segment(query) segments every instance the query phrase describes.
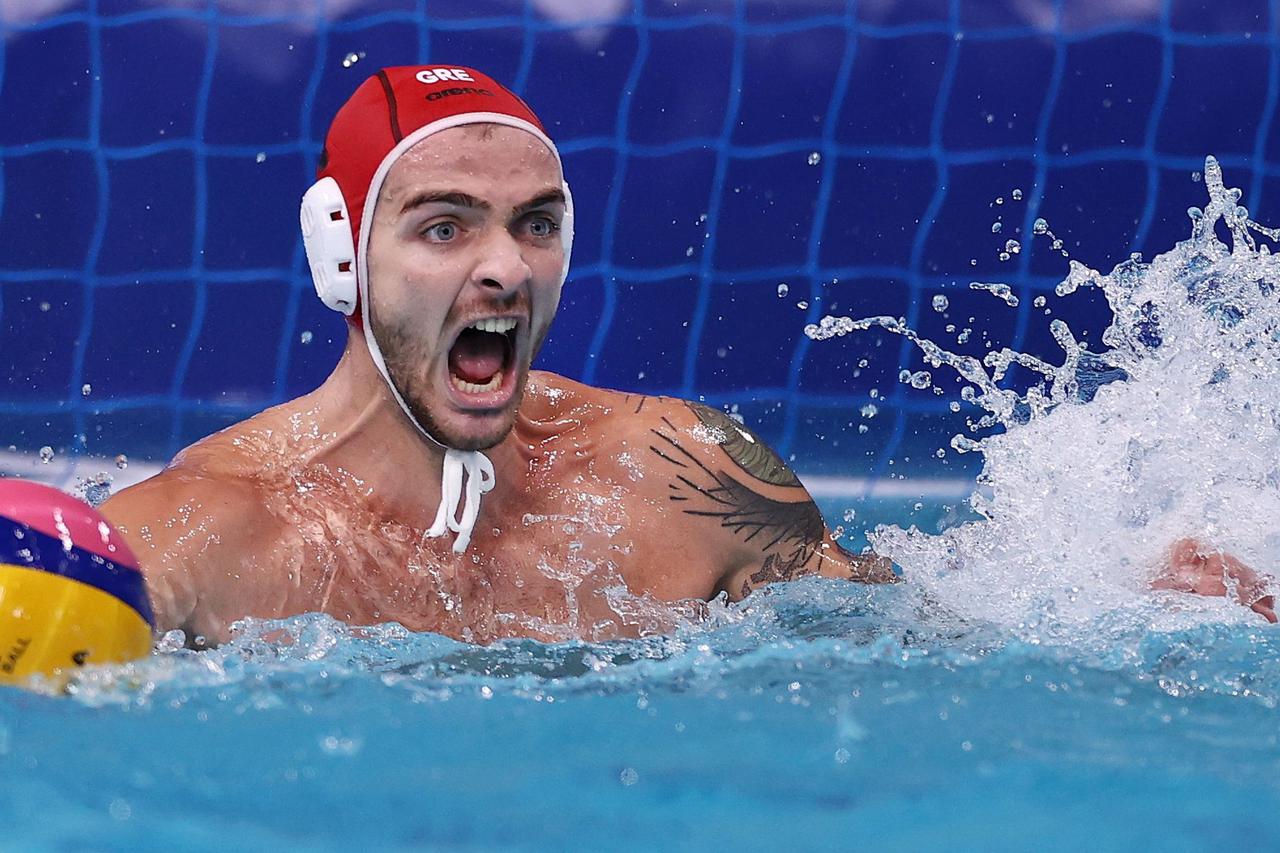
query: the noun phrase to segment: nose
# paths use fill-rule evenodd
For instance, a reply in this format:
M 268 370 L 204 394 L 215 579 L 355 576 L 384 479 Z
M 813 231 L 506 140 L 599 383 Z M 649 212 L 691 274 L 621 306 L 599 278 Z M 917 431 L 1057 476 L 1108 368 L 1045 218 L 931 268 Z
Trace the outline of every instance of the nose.
M 482 245 L 480 255 L 472 274 L 473 280 L 484 289 L 501 293 L 512 293 L 531 280 L 532 272 L 522 253 L 522 248 L 514 236 L 503 229 L 494 229 L 494 233 Z

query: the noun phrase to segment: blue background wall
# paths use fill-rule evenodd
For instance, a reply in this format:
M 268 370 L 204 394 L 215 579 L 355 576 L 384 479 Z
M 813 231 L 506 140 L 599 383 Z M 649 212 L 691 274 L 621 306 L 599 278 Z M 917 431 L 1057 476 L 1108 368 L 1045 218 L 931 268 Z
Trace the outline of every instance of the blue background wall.
M 533 104 L 561 145 L 580 213 L 573 272 L 541 366 L 594 383 L 734 405 L 805 472 L 948 475 L 972 470 L 971 458 L 933 455 L 964 422 L 945 407 L 958 394 L 949 380 L 941 396 L 900 384 L 898 370 L 923 366 L 898 339 L 871 333 L 818 344 L 801 331 L 825 313 L 901 315 L 941 342 L 946 323 L 976 329 L 965 351 L 1008 345 L 1056 356 L 1042 311 L 1031 304 L 1065 273 L 1065 260 L 1025 234 L 1044 215 L 1073 255 L 1097 267 L 1166 249 L 1187 233 L 1186 208 L 1203 200 L 1192 174 L 1214 152 L 1255 213 L 1280 222 L 1278 2 L 1154 0 L 1111 12 L 1112 3 L 691 0 L 276 2 L 48 2 L 1 4 L 0 37 L 0 445 L 164 458 L 192 439 L 318 385 L 339 355 L 345 324 L 313 298 L 297 233 L 297 200 L 310 181 L 328 120 L 356 85 L 380 66 L 428 61 L 477 65 L 508 83 Z M 1049 307 L 1094 341 L 1105 320 L 1099 306 L 1082 294 Z M 971 280 L 1010 282 L 1023 300 L 1016 310 L 967 287 Z M 1009 236 L 1029 245 L 1006 263 L 996 257 Z M 951 299 L 946 316 L 929 307 L 939 292 Z

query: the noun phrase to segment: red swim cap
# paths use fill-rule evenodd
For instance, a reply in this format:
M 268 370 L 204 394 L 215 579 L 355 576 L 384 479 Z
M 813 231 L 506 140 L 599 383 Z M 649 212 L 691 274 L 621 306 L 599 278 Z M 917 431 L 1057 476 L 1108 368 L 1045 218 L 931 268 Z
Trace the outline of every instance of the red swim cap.
M 543 142 L 559 163 L 559 153 L 533 112 L 519 97 L 486 75 L 471 68 L 448 66 L 406 66 L 387 68 L 368 78 L 339 110 L 330 127 L 319 165 L 317 182 L 304 195 L 301 216 L 304 243 L 318 294 L 325 303 L 363 325 L 368 319 L 355 310 L 367 301 L 367 251 L 373 211 L 367 200 L 376 197 L 387 174 L 400 155 L 431 134 L 464 124 L 493 123 L 524 130 Z M 561 175 L 566 209 L 560 232 L 565 259 L 561 282 L 567 274 L 573 234 L 573 208 L 571 194 Z
M 329 127 L 316 178 L 333 177 L 340 186 L 349 212 L 354 246 L 361 247 L 360 229 L 365 205 L 371 189 L 376 193 L 391 162 L 378 174 L 389 154 L 395 151 L 397 156 L 417 141 L 448 126 L 492 120 L 513 125 L 512 119 L 530 126 L 550 145 L 540 121 L 522 99 L 488 76 L 470 68 L 432 65 L 385 68 L 367 79 L 340 109 Z M 378 187 L 372 186 L 376 176 Z

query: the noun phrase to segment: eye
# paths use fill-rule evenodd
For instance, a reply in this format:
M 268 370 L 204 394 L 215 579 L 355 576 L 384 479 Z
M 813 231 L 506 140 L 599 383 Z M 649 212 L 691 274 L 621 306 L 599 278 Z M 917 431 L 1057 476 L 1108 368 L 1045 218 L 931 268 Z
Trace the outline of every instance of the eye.
M 545 216 L 537 216 L 530 219 L 527 226 L 530 234 L 537 238 L 546 238 L 555 234 L 560 228 L 559 224 L 549 217 Z
M 435 242 L 449 242 L 456 238 L 458 231 L 458 227 L 456 223 L 447 221 L 437 223 L 428 227 L 422 232 L 424 236 Z

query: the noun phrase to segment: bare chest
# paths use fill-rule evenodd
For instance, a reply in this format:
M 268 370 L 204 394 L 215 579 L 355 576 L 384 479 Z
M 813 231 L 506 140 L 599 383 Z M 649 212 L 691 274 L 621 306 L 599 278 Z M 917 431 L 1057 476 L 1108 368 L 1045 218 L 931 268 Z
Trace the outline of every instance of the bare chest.
M 633 499 L 623 484 L 578 480 L 486 501 L 466 554 L 452 553 L 452 537 L 427 538 L 422 520 L 412 523 L 329 511 L 328 522 L 313 529 L 304 549 L 308 554 L 291 611 L 319 610 L 356 625 L 395 621 L 413 630 L 439 632 L 471 643 L 517 636 L 553 641 L 572 638 L 601 639 L 671 630 L 680 619 L 695 615 L 699 605 L 680 600 L 706 596 L 696 584 L 682 583 L 681 557 L 671 551 L 669 533 L 650 507 Z

